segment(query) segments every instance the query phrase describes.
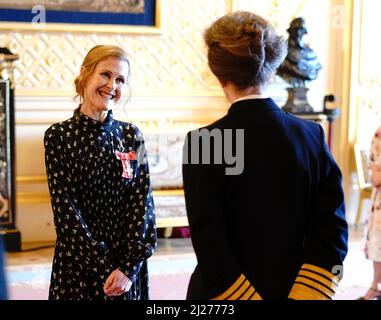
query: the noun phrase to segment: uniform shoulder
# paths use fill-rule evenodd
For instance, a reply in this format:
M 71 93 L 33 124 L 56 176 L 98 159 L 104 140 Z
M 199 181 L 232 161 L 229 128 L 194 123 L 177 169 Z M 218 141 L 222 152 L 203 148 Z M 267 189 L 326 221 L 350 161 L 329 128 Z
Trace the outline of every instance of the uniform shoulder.
M 306 119 L 303 119 L 293 114 L 286 112 L 285 111 L 285 115 L 288 120 L 292 125 L 299 126 L 309 131 L 313 131 L 320 132 L 320 129 L 321 125 L 315 121 Z
M 215 129 L 223 129 L 227 116 L 225 116 L 208 125 L 189 131 L 188 134 L 195 133 L 197 133 L 203 130 L 210 131 L 214 130 Z

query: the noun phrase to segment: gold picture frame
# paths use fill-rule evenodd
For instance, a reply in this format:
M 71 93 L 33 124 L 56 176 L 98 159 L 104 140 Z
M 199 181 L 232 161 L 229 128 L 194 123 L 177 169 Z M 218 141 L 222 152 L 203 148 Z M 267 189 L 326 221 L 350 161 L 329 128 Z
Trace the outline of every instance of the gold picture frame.
M 163 0 L 150 0 L 151 3 L 154 3 L 154 25 L 143 25 L 121 24 L 94 24 L 75 22 L 55 23 L 51 22 L 39 23 L 10 21 L 0 21 L 0 30 L 25 31 L 54 32 L 70 32 L 93 33 L 132 34 L 161 34 L 163 30 Z

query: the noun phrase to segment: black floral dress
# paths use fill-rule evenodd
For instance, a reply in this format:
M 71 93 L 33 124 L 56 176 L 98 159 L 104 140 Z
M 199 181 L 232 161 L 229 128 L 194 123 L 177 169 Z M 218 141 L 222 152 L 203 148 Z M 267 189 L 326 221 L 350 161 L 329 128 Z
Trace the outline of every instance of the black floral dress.
M 45 133 L 44 139 L 46 168 L 57 237 L 48 299 L 74 299 L 78 300 L 111 299 L 138 300 L 149 299 L 147 259 L 153 254 L 157 239 L 154 206 L 150 181 L 149 169 L 142 134 L 135 125 L 114 120 L 110 110 L 104 123 L 92 119 L 78 112 L 71 118 L 63 122 L 52 125 Z M 103 291 L 103 285 L 111 272 L 118 268 L 134 282 L 128 293 L 112 298 L 106 296 Z

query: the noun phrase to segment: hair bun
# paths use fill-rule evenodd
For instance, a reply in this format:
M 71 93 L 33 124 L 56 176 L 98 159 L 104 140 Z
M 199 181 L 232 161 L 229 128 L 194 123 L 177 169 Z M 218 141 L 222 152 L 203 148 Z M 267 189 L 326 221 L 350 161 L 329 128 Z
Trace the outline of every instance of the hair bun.
M 208 47 L 208 63 L 212 71 L 217 78 L 231 81 L 241 88 L 246 88 L 250 86 L 255 86 L 267 82 L 283 60 L 287 52 L 287 46 L 282 37 L 278 37 L 275 30 L 269 22 L 263 18 L 250 12 L 242 11 L 239 11 L 223 16 L 217 20 L 205 31 L 204 36 L 205 41 Z
M 255 23 L 253 24 L 246 24 L 243 29 L 243 34 L 246 35 L 257 38 L 258 39 L 263 39 L 263 29 L 259 24 Z

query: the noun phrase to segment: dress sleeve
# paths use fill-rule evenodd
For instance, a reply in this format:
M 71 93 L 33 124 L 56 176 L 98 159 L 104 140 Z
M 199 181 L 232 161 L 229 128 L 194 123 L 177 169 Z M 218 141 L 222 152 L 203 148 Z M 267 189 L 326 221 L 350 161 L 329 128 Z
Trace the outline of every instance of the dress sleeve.
M 144 261 L 148 259 L 153 253 L 157 244 L 157 235 L 154 203 L 151 186 L 149 168 L 145 146 L 143 138 L 140 132 L 137 133 L 136 150 L 137 158 L 131 186 L 128 196 L 128 227 L 126 241 L 124 246 L 125 250 L 119 269 L 127 275 L 131 281 L 135 281 L 137 275 Z
M 199 149 L 192 145 L 191 133 L 188 133 L 184 146 L 183 169 L 183 177 L 186 207 L 192 241 L 202 279 L 202 286 L 205 293 L 205 299 L 226 300 L 257 300 L 261 299 L 260 295 L 246 277 L 231 251 L 230 246 L 227 240 L 227 226 L 223 217 L 223 209 L 224 169 L 222 165 L 206 164 L 193 164 L 195 159 L 195 154 L 191 153 Z M 202 158 L 202 154 L 198 159 Z
M 97 241 L 92 235 L 78 207 L 75 191 L 71 183 L 71 179 L 65 164 L 63 148 L 61 137 L 54 135 L 49 129 L 45 134 L 44 138 L 45 154 L 45 162 L 52 208 L 53 211 L 57 240 L 61 245 L 65 246 L 66 256 L 77 256 L 93 274 L 97 274 L 100 269 L 111 272 L 111 266 L 109 266 L 106 257 L 109 251 L 106 244 L 101 241 Z
M 339 168 L 332 157 L 325 142 L 324 133 L 323 129 L 319 125 L 322 148 L 322 154 L 320 171 L 320 182 L 307 221 L 306 227 L 304 257 L 301 267 L 289 294 L 289 299 L 300 300 L 329 300 L 333 298 L 339 282 L 343 275 L 343 262 L 347 254 L 348 228 L 345 217 L 344 196 L 342 186 L 342 176 Z

